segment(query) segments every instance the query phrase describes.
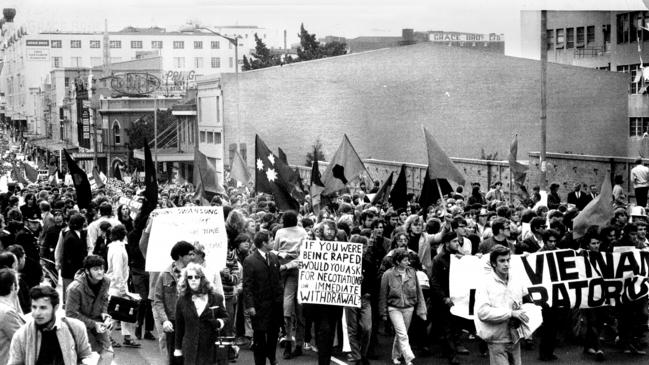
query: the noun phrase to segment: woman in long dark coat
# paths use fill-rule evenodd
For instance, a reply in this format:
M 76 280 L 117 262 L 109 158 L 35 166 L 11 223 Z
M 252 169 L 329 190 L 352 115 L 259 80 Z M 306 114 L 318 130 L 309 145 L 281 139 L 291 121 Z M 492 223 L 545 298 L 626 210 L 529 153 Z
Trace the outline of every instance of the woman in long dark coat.
M 228 320 L 228 315 L 224 307 L 224 299 L 222 295 L 216 293 L 210 281 L 206 279 L 202 266 L 191 262 L 182 272 L 178 287 L 179 294 L 176 308 L 175 357 L 183 356 L 183 365 L 203 365 L 216 363 L 214 345 L 218 335 L 218 331 L 222 329 Z

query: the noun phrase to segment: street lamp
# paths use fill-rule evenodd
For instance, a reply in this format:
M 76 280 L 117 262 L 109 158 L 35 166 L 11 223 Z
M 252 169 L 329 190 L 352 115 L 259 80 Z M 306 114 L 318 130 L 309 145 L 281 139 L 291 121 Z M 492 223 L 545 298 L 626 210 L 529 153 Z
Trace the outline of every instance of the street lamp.
M 202 26 L 195 24 L 190 24 L 181 30 L 181 32 L 188 32 L 198 30 L 204 30 L 208 32 L 223 38 L 227 40 L 230 44 L 234 45 L 235 49 L 235 60 L 234 64 L 235 68 L 235 73 L 238 77 L 239 70 L 238 59 L 238 39 L 241 37 L 238 35 L 234 38 L 226 36 L 207 27 Z

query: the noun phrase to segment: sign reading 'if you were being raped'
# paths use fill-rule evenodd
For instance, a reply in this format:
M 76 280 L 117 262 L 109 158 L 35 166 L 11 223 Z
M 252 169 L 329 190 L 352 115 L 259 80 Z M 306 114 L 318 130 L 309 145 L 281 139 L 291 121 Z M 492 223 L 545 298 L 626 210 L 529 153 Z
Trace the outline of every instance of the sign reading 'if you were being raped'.
M 363 248 L 361 243 L 306 240 L 301 244 L 298 289 L 298 303 L 334 305 L 360 308 L 361 302 L 362 262 Z

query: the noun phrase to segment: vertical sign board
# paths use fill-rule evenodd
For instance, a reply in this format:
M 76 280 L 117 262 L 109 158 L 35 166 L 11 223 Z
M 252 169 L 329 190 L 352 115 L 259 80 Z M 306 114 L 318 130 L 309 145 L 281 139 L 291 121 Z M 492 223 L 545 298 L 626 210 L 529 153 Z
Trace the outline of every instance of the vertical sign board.
M 362 262 L 363 248 L 361 243 L 305 240 L 301 246 L 299 258 L 298 303 L 334 305 L 360 308 L 361 302 Z
M 79 80 L 75 80 L 76 94 L 77 118 L 77 123 L 79 147 L 90 148 L 90 140 L 89 125 L 90 115 L 88 99 L 88 93 L 85 85 Z

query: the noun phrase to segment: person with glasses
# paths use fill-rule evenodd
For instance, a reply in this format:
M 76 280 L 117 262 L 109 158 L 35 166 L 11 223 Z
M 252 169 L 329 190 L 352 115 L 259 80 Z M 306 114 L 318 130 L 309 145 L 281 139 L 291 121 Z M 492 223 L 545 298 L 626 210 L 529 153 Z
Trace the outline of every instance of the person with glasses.
M 459 245 L 459 252 L 463 255 L 472 255 L 472 245 L 471 241 L 468 237 L 468 232 L 467 223 L 465 219 L 461 216 L 455 216 L 451 222 L 451 227 L 453 231 L 457 234 Z
M 204 268 L 196 263 L 189 263 L 182 272 L 178 285 L 178 300 L 176 306 L 176 324 L 174 357 L 183 357 L 183 365 L 203 365 L 216 363 L 215 352 L 215 342 L 220 331 L 228 321 L 228 314 L 223 305 L 224 299 L 222 295 L 217 293 L 210 280 L 205 277 Z
M 516 246 L 515 250 L 515 254 L 521 254 L 524 252 L 533 253 L 539 251 L 543 246 L 543 240 L 542 233 L 546 230 L 547 226 L 545 220 L 539 217 L 534 217 L 530 222 L 530 229 L 531 235 Z

